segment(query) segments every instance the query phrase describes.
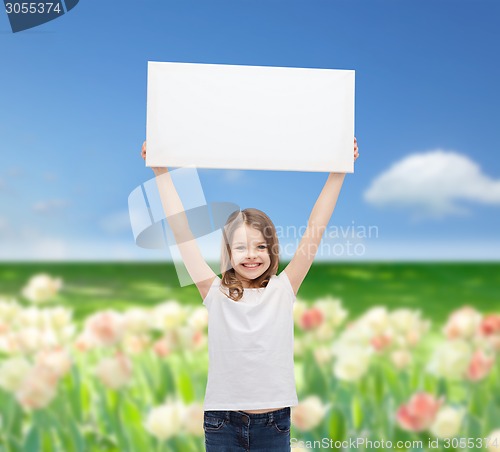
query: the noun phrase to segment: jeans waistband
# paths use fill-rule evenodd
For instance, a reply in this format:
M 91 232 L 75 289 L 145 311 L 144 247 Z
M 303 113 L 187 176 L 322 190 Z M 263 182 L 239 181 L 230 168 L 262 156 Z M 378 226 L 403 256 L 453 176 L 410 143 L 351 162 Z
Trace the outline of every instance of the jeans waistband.
M 249 413 L 237 410 L 232 411 L 214 410 L 205 411 L 206 414 L 230 420 L 238 422 L 248 423 L 252 420 L 252 423 L 271 423 L 275 419 L 289 418 L 291 414 L 291 407 L 286 407 L 281 409 L 264 413 Z

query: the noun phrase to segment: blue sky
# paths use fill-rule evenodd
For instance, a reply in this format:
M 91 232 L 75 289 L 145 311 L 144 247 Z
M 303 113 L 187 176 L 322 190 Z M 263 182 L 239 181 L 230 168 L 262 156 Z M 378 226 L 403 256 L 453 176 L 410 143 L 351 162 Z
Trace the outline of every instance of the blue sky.
M 500 64 L 496 56 L 500 45 L 499 6 L 496 1 L 216 1 L 206 2 L 145 0 L 110 2 L 83 0 L 67 15 L 36 28 L 15 34 L 11 33 L 6 14 L 0 12 L 0 132 L 2 151 L 0 170 L 0 260 L 166 259 L 167 250 L 142 250 L 135 245 L 128 218 L 127 201 L 130 191 L 153 176 L 139 155 L 146 128 L 147 61 L 163 61 L 345 69 L 356 70 L 356 133 L 361 151 L 353 174 L 347 174 L 329 229 L 352 227 L 357 234 L 372 226 L 372 236 L 350 241 L 359 244 L 357 255 L 347 252 L 349 238 L 327 239 L 335 251 L 318 256 L 338 260 L 453 260 L 500 259 L 500 174 L 498 125 L 500 121 Z M 207 201 L 227 201 L 264 210 L 279 227 L 304 225 L 328 174 L 324 173 L 199 170 Z

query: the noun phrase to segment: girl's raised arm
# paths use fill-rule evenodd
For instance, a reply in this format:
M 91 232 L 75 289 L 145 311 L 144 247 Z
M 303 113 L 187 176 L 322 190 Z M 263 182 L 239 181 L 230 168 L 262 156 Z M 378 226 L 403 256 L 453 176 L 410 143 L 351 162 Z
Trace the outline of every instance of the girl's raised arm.
M 311 212 L 306 230 L 292 259 L 284 270 L 289 280 L 296 295 L 301 285 L 311 266 L 318 249 L 320 242 L 332 215 L 343 183 L 345 177 L 345 173 L 330 173 L 326 182 Z M 354 138 L 354 161 L 358 156 L 358 148 L 356 138 Z
M 197 287 L 203 300 L 205 298 L 212 283 L 216 275 L 210 267 L 205 261 L 200 251 L 195 238 L 191 232 L 185 211 L 179 196 L 167 168 L 159 167 L 152 168 L 155 175 L 158 188 L 162 204 L 167 220 L 172 231 L 188 273 Z M 142 148 L 142 156 L 145 160 L 146 154 L 146 142 L 144 142 Z

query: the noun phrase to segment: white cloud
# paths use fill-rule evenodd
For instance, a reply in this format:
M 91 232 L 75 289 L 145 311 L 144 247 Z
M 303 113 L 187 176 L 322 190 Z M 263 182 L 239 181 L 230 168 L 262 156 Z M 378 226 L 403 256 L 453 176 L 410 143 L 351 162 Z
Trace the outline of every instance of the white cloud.
M 500 205 L 500 179 L 493 179 L 484 173 L 479 165 L 466 156 L 452 151 L 435 150 L 433 151 L 413 154 L 395 163 L 387 170 L 376 178 L 364 194 L 365 201 L 375 206 L 390 206 L 408 208 L 413 212 L 413 219 L 432 218 L 442 218 L 449 215 L 464 215 L 470 212 L 459 202 L 464 201 L 494 205 Z
M 33 209 L 35 212 L 44 214 L 53 213 L 62 209 L 68 206 L 69 204 L 68 200 L 58 199 L 51 199 L 53 200 L 39 201 L 33 205 Z

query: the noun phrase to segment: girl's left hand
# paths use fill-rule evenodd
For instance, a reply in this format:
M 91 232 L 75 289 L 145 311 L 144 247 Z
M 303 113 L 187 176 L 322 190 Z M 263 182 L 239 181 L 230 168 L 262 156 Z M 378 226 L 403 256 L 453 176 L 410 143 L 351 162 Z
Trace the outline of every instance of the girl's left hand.
M 356 161 L 356 160 L 359 156 L 357 141 L 356 137 L 354 137 L 354 161 Z

